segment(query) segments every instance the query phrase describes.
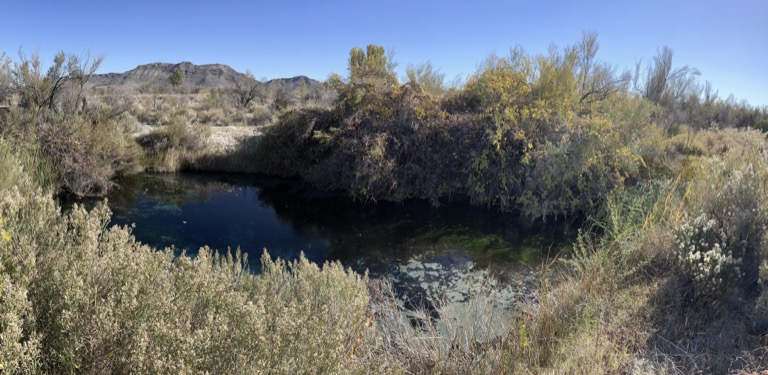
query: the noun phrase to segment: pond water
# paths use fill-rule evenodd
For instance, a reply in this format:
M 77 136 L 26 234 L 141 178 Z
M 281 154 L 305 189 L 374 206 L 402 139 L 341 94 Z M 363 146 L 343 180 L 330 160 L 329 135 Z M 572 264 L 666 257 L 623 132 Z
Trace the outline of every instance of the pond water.
M 273 257 L 296 259 L 302 251 L 308 259 L 320 263 L 337 260 L 359 272 L 369 271 L 371 276 L 390 279 L 398 293 L 422 299 L 440 298 L 455 301 L 465 300 L 475 284 L 492 272 L 500 284 L 490 286 L 500 290 L 507 287 L 510 300 L 525 288 L 543 259 L 556 253 L 570 242 L 572 234 L 563 223 L 537 224 L 515 216 L 472 207 L 463 203 L 452 203 L 434 207 L 424 201 L 364 203 L 353 201 L 340 194 L 314 190 L 295 180 L 255 176 L 208 174 L 141 174 L 121 179 L 108 198 L 115 225 L 135 225 L 133 232 L 139 241 L 158 248 L 174 246 L 177 251 L 184 249 L 189 255 L 205 245 L 220 251 L 239 248 L 248 255 L 251 266 L 257 266 L 264 248 Z

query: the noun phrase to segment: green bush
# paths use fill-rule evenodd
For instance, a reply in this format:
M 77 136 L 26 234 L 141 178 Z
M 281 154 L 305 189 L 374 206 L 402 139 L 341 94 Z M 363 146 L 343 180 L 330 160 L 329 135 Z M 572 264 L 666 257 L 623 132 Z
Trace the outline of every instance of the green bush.
M 636 178 L 644 156 L 657 157 L 659 145 L 643 140 L 643 134 L 648 131 L 654 107 L 619 91 L 618 81 L 599 87 L 599 92 L 579 93 L 595 81 L 613 79 L 613 71 L 600 64 L 600 77 L 592 77 L 596 72 L 580 72 L 579 53 L 595 53 L 594 49 L 565 48 L 561 53 L 553 49 L 549 55 L 530 57 L 516 49 L 509 58 L 489 57 L 461 89 L 439 97 L 427 92 L 413 70 L 410 83 L 401 86 L 393 76 L 383 49 L 370 45 L 368 50 L 353 49 L 350 54 L 348 78 L 333 75 L 328 84 L 340 94 L 332 110 L 287 112 L 264 136 L 258 160 L 262 172 L 284 176 L 299 176 L 321 188 L 346 191 L 355 198 L 374 200 L 381 199 L 400 201 L 413 198 L 426 199 L 436 205 L 442 200 L 457 198 L 467 199 L 474 204 L 510 211 L 519 209 L 532 218 L 591 212 L 600 205 L 611 191 L 622 187 L 627 178 Z M 589 103 L 579 103 L 578 96 L 589 97 Z M 644 154 L 631 156 L 636 149 Z M 577 116 L 577 110 L 584 112 L 584 117 Z
M 768 131 L 768 118 L 762 118 L 758 120 L 754 124 L 753 128 L 758 130 L 764 133 Z
M 519 195 L 518 202 L 522 210 L 530 217 L 545 217 L 555 215 L 577 213 L 593 213 L 611 192 L 622 187 L 626 176 L 630 175 L 637 167 L 637 157 L 631 155 L 628 145 L 622 142 L 618 129 L 611 121 L 593 119 L 589 121 L 577 121 L 566 129 L 562 137 L 556 141 L 547 141 L 537 147 L 531 154 L 530 168 L 526 168 L 524 187 Z

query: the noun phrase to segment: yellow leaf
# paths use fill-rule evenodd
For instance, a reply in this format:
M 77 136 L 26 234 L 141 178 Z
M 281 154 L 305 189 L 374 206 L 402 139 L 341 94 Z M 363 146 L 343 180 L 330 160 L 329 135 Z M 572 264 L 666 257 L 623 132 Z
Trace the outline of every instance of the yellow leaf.
M 9 233 L 7 231 L 3 230 L 2 229 L 1 234 L 2 238 L 7 241 L 10 241 L 11 237 Z

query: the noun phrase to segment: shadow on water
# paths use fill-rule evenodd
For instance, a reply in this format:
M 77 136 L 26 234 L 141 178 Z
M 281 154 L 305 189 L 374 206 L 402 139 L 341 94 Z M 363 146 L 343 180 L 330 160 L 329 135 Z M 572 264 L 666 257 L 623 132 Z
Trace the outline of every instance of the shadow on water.
M 144 174 L 123 178 L 108 198 L 114 224 L 125 225 L 136 224 L 135 235 L 142 242 L 158 247 L 174 246 L 193 253 L 204 244 L 219 250 L 240 247 L 253 261 L 266 247 L 272 255 L 293 259 L 302 251 L 313 261 L 339 260 L 356 269 L 386 264 L 392 261 L 403 261 L 415 257 L 432 259 L 439 262 L 450 262 L 452 258 L 467 258 L 482 265 L 523 263 L 537 264 L 548 254 L 554 254 L 573 238 L 573 231 L 561 222 L 546 224 L 534 223 L 511 214 L 503 214 L 470 206 L 465 203 L 450 203 L 436 208 L 423 201 L 363 203 L 353 201 L 340 194 L 312 189 L 295 180 L 256 176 L 205 174 Z

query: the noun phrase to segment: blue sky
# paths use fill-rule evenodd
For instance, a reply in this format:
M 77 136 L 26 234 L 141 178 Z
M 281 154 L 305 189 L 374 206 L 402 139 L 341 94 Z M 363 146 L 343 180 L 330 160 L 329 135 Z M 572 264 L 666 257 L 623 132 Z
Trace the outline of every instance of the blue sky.
M 768 0 L 693 1 L 462 1 L 273 1 L 89 1 L 79 0 L 57 1 L 14 0 L 3 3 L 0 27 L 0 49 L 15 57 L 19 47 L 28 53 L 36 50 L 48 61 L 58 49 L 80 54 L 90 50 L 93 55 L 104 54 L 106 59 L 100 72 L 122 72 L 144 63 L 190 61 L 197 64 L 225 63 L 240 71 L 248 69 L 259 79 L 306 75 L 323 81 L 332 72 L 345 74 L 349 48 L 374 43 L 394 50 L 401 69 L 411 62 L 417 64 L 429 60 L 451 80 L 458 75 L 467 76 L 474 71 L 478 63 L 491 53 L 505 55 L 517 44 L 534 53 L 545 52 L 551 43 L 560 46 L 577 43 L 583 31 L 598 31 L 600 47 L 598 57 L 622 69 L 634 67 L 635 61 L 651 59 L 658 49 L 666 44 L 675 51 L 675 66 L 689 65 L 700 69 L 703 80 L 709 80 L 725 99 L 730 93 L 755 105 L 768 105 Z

